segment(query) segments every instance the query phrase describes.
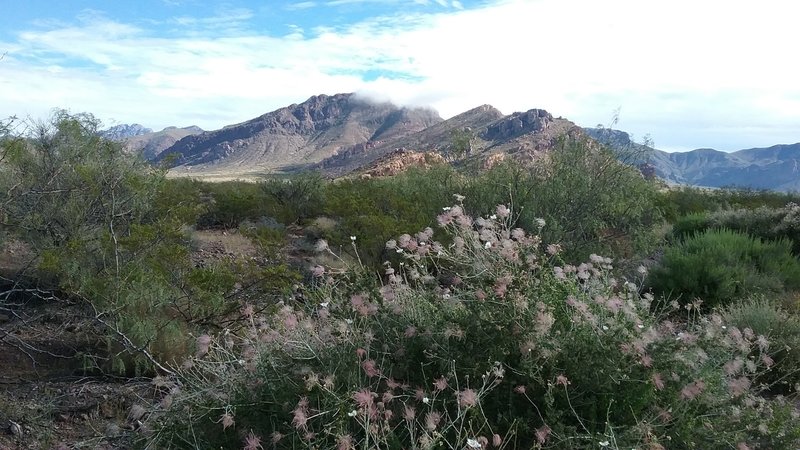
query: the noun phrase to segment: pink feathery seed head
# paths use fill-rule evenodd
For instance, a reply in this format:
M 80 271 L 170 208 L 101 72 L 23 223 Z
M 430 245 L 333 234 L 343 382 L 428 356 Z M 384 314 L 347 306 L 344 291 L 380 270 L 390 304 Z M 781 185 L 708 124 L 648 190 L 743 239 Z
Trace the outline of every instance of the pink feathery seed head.
M 492 445 L 495 447 L 499 447 L 501 446 L 503 441 L 502 437 L 498 434 L 494 433 L 492 437 Z
M 212 341 L 211 335 L 203 334 L 197 338 L 196 342 L 197 348 L 197 352 L 196 357 L 200 357 L 208 353 L 210 345 Z
M 409 244 L 412 240 L 412 237 L 408 234 L 404 234 L 399 237 L 397 241 L 397 245 L 401 248 L 407 248 Z
M 695 398 L 701 394 L 705 387 L 705 382 L 702 380 L 697 380 L 683 387 L 681 391 L 681 398 L 685 400 L 691 400 Z
M 535 434 L 537 440 L 540 445 L 543 445 L 548 439 L 551 433 L 551 428 L 546 425 L 544 425 L 536 430 Z
M 436 392 L 440 392 L 444 390 L 448 387 L 448 383 L 445 377 L 443 376 L 434 381 L 433 385 Z
M 738 397 L 748 392 L 751 386 L 751 381 L 746 377 L 743 376 L 738 378 L 734 379 L 728 381 L 728 387 L 729 391 L 733 397 Z
M 404 336 L 407 338 L 414 337 L 417 333 L 417 328 L 413 326 L 410 326 L 405 329 Z
M 226 412 L 221 415 L 220 422 L 222 423 L 223 429 L 224 430 L 234 425 L 235 424 L 234 417 L 228 412 Z
M 372 406 L 375 395 L 371 390 L 367 389 L 361 389 L 353 394 L 352 398 L 360 408 L 368 408 Z
M 391 239 L 387 241 L 385 245 L 385 248 L 389 250 L 393 250 L 397 248 L 397 241 L 393 239 Z
M 415 389 L 415 399 L 419 401 L 421 401 L 427 396 L 425 392 L 422 388 L 419 388 Z
M 475 292 L 475 295 L 477 299 L 482 301 L 486 299 L 487 297 L 486 293 L 482 290 L 480 289 Z
M 314 265 L 311 270 L 312 276 L 317 278 L 322 277 L 325 273 L 325 269 L 323 266 L 319 265 Z
M 514 392 L 523 395 L 526 393 L 526 387 L 523 385 L 518 385 L 514 388 Z
M 453 215 L 448 210 L 448 212 L 441 214 L 437 216 L 437 222 L 439 226 L 444 227 L 453 223 Z
M 406 420 L 410 422 L 414 420 L 415 418 L 416 413 L 415 408 L 405 405 L 404 408 L 403 418 Z
M 425 426 L 428 431 L 434 431 L 440 423 L 441 419 L 441 413 L 435 411 L 431 411 L 426 414 L 425 419 Z
M 496 215 L 501 218 L 506 218 L 510 216 L 511 212 L 505 205 L 498 205 L 496 208 Z
M 377 368 L 375 360 L 369 359 L 362 362 L 362 367 L 367 377 L 371 378 L 380 375 L 380 370 Z
M 262 450 L 263 448 L 261 444 L 261 438 L 258 436 L 251 430 L 244 440 L 244 444 L 243 450 Z
M 271 438 L 270 440 L 273 445 L 273 446 L 280 442 L 282 440 L 284 436 L 282 433 L 276 431 L 272 433 Z
M 366 350 L 362 348 L 358 348 L 357 350 L 356 348 L 356 355 L 360 358 L 358 359 L 363 359 L 366 355 L 367 354 Z
M 388 378 L 387 380 L 386 378 L 386 384 L 389 389 L 395 389 L 401 386 L 401 384 L 397 382 L 392 378 Z
M 384 392 L 381 399 L 384 404 L 388 404 L 392 402 L 396 397 L 391 391 L 388 391 Z
M 468 388 L 463 390 L 458 393 L 458 402 L 461 407 L 466 408 L 473 407 L 477 405 L 478 401 L 478 397 L 475 391 Z
M 567 386 L 571 383 L 565 375 L 562 374 L 557 376 L 556 380 L 556 384 L 560 385 Z
M 354 448 L 352 438 L 349 434 L 348 434 L 337 437 L 337 450 L 350 450 Z
M 241 309 L 241 313 L 244 317 L 251 318 L 253 317 L 254 313 L 254 308 L 252 304 L 246 303 Z
M 661 374 L 656 372 L 651 375 L 651 381 L 656 390 L 663 390 L 665 386 L 665 384 L 661 375 Z

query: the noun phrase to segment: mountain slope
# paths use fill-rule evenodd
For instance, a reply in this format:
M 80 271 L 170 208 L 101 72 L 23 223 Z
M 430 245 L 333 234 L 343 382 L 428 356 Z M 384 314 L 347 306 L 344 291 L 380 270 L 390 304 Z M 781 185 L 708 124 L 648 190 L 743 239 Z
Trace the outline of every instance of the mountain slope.
M 321 95 L 312 97 L 299 105 L 294 104 L 263 115 L 254 119 L 219 130 L 183 138 L 156 159 L 161 161 L 169 155 L 175 156 L 176 173 L 187 174 L 213 172 L 235 174 L 288 170 L 319 162 L 342 151 L 361 145 L 370 148 L 423 129 L 442 121 L 436 112 L 428 109 L 399 108 L 389 103 L 375 103 L 358 97 L 353 94 L 338 94 L 333 96 Z
M 121 141 L 137 136 L 153 132 L 154 131 L 139 124 L 119 124 L 99 132 L 100 136 L 110 140 Z
M 196 126 L 191 126 L 182 128 L 170 127 L 158 132 L 150 132 L 138 135 L 125 139 L 125 147 L 128 151 L 141 154 L 146 160 L 152 160 L 156 158 L 165 150 L 173 145 L 179 140 L 187 136 L 199 134 L 204 131 Z
M 606 129 L 586 128 L 586 132 L 595 139 L 617 150 L 630 151 L 639 155 L 640 162 L 645 160 L 653 165 L 658 176 L 671 183 L 713 187 L 735 186 L 784 191 L 800 191 L 800 143 L 788 145 L 778 145 L 765 148 L 753 148 L 728 153 L 706 148 L 683 152 L 669 153 L 631 142 L 629 135 L 622 131 Z

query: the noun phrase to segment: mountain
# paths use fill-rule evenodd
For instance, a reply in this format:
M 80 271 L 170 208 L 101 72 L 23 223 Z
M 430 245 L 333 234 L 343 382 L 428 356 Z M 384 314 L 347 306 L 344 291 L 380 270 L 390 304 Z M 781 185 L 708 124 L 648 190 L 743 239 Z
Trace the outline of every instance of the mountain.
M 633 143 L 628 134 L 622 131 L 607 129 L 587 128 L 583 130 L 598 141 L 626 154 L 634 156 L 634 163 L 649 162 L 655 169 L 656 175 L 670 183 L 712 187 L 736 186 L 783 191 L 800 191 L 800 143 L 788 145 L 777 145 L 766 148 L 752 148 L 728 153 L 712 149 L 703 148 L 685 152 L 670 153 Z
M 482 167 L 487 167 L 508 157 L 524 162 L 529 162 L 554 146 L 559 138 L 566 134 L 584 136 L 580 128 L 566 119 L 555 118 L 546 111 L 537 109 L 505 115 L 491 105 L 483 105 L 422 130 L 369 148 L 356 147 L 329 158 L 310 168 L 320 170 L 333 176 L 341 176 L 364 167 L 370 167 L 376 161 L 388 154 L 396 154 L 398 150 L 421 152 L 429 155 L 433 153 L 452 158 L 465 159 L 459 163 Z M 460 140 L 464 144 L 463 155 L 456 155 L 455 143 Z
M 339 153 L 359 147 L 369 149 L 424 129 L 443 121 L 434 110 L 419 108 L 401 108 L 386 102 L 374 102 L 352 94 L 315 95 L 300 104 L 293 104 L 242 123 L 225 127 L 220 130 L 184 137 L 157 157 L 156 162 L 174 156 L 174 173 L 183 175 L 225 173 L 232 175 L 298 169 L 320 162 Z
M 120 125 L 113 126 L 105 130 L 99 132 L 100 136 L 110 140 L 123 141 L 129 138 L 153 132 L 154 131 L 139 124 L 118 124 Z
M 172 146 L 178 141 L 184 137 L 198 134 L 205 132 L 200 127 L 194 126 L 180 128 L 172 126 L 157 132 L 149 132 L 137 135 L 124 139 L 126 150 L 134 153 L 138 153 L 148 160 L 152 160 L 158 157 L 163 151 Z

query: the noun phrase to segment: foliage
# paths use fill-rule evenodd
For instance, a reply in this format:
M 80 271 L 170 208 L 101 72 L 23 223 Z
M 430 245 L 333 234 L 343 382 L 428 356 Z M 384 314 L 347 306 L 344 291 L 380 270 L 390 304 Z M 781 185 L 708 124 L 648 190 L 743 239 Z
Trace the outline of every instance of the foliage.
M 328 275 L 319 267 L 316 284 L 303 303 L 283 303 L 269 315 L 250 314 L 250 329 L 243 333 L 199 336 L 196 354 L 174 379 L 160 378 L 155 384 L 164 396 L 148 417 L 148 445 L 160 448 L 255 448 L 271 444 L 276 448 L 551 448 L 728 448 L 735 447 L 792 448 L 800 444 L 800 424 L 788 401 L 761 399 L 751 381 L 764 369 L 761 358 L 769 343 L 766 337 L 725 325 L 721 317 L 691 314 L 684 324 L 651 315 L 651 297 L 640 297 L 635 284 L 611 277 L 611 260 L 597 255 L 577 267 L 561 263 L 559 245 L 543 246 L 540 237 L 510 226 L 509 208 L 500 204 L 491 219 L 467 217 L 460 203 L 442 212 L 437 219 L 452 244 L 446 245 L 434 240 L 431 228 L 388 241 L 385 246 L 402 257 L 402 264 L 386 267 L 386 282 L 360 270 Z M 749 362 L 730 369 L 738 358 Z
M 769 369 L 756 380 L 767 385 L 770 391 L 785 394 L 800 391 L 800 318 L 777 306 L 774 301 L 769 301 L 762 297 L 755 297 L 735 305 L 730 306 L 724 310 L 723 316 L 727 322 L 743 330 L 749 330 L 753 333 L 763 335 L 768 337 L 770 344 L 765 356 L 768 356 Z
M 272 179 L 262 183 L 261 188 L 277 205 L 275 215 L 278 220 L 285 224 L 301 221 L 316 217 L 322 209 L 325 201 L 325 189 L 326 181 L 319 173 L 307 172 L 285 179 Z
M 791 202 L 800 203 L 800 195 L 796 193 L 784 193 L 766 190 L 761 190 L 742 188 L 726 188 L 716 189 L 682 186 L 667 189 L 661 192 L 657 201 L 664 212 L 666 220 L 674 221 L 682 216 L 695 213 L 712 212 L 727 209 L 754 209 L 762 207 L 773 208 L 779 208 Z
M 151 369 L 153 364 L 182 357 L 186 353 L 188 332 L 197 324 L 218 322 L 238 308 L 236 283 L 257 284 L 259 274 L 250 262 L 222 262 L 196 267 L 190 258 L 184 221 L 193 221 L 202 210 L 198 188 L 193 183 L 167 183 L 163 171 L 151 168 L 142 160 L 125 153 L 119 144 L 100 138 L 97 133 L 98 122 L 90 115 L 74 115 L 58 112 L 51 123 L 34 126 L 30 135 L 3 142 L 4 165 L 0 178 L 0 202 L 3 206 L 3 231 L 24 242 L 36 257 L 35 271 L 28 274 L 36 279 L 39 289 L 85 302 L 93 314 L 92 318 L 108 332 L 111 359 L 101 365 L 127 374 Z
M 778 293 L 786 289 L 796 289 L 800 287 L 800 262 L 792 255 L 790 242 L 785 240 L 767 241 L 734 231 L 723 229 L 705 231 L 691 236 L 681 242 L 667 248 L 659 265 L 651 272 L 648 282 L 656 293 L 672 297 L 678 297 L 684 304 L 699 299 L 709 308 L 727 304 L 734 300 L 741 299 L 755 293 Z
M 685 216 L 676 222 L 673 233 L 678 238 L 711 228 L 716 229 L 725 228 L 738 231 L 769 240 L 776 240 L 785 239 L 791 241 L 794 255 L 800 255 L 800 206 L 795 203 L 789 203 L 779 208 L 763 207 L 752 209 L 725 209 L 705 214 Z
M 637 170 L 618 161 L 616 155 L 607 149 L 599 149 L 578 140 L 564 139 L 549 155 L 549 161 L 542 161 L 531 170 L 512 163 L 499 165 L 473 181 L 463 193 L 467 196 L 467 206 L 472 210 L 486 210 L 499 203 L 509 204 L 520 227 L 529 232 L 536 231 L 535 217 L 543 218 L 548 225 L 544 230 L 543 238 L 549 242 L 562 242 L 569 252 L 564 257 L 574 262 L 582 261 L 589 253 L 612 253 L 630 257 L 635 253 L 646 251 L 654 246 L 653 227 L 661 221 L 660 211 L 652 206 L 657 192 L 654 184 L 643 179 Z

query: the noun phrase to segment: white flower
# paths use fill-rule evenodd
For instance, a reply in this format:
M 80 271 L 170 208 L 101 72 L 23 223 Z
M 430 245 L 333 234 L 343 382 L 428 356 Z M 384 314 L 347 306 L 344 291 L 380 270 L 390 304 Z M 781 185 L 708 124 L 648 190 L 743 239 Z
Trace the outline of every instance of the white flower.
M 640 324 L 639 324 L 636 326 L 640 329 L 644 329 L 644 325 Z
M 481 445 L 477 440 L 470 438 L 471 439 L 467 439 L 467 445 L 469 448 L 480 449 L 481 447 Z
M 357 411 L 355 410 L 353 410 L 347 413 L 349 414 L 346 414 L 350 417 L 355 417 L 357 415 Z
M 443 207 L 443 209 L 442 207 L 443 211 L 450 211 L 451 209 L 451 207 Z
M 354 242 L 355 240 L 356 242 L 356 236 L 350 236 L 350 240 Z
M 598 444 L 602 447 L 608 447 L 610 444 L 610 442 L 608 441 L 603 441 Z
M 422 400 L 423 403 L 426 404 L 430 404 L 430 399 L 428 397 L 424 397 Z
M 464 200 L 466 198 L 462 195 L 458 194 L 455 194 L 453 195 L 456 200 L 456 201 L 460 202 Z
M 538 228 L 543 228 L 546 224 L 545 220 L 541 218 L 536 218 L 535 221 Z
M 497 216 L 494 214 L 489 217 L 490 219 L 495 220 L 497 219 Z
M 608 326 L 604 325 L 603 324 L 602 328 L 605 332 L 606 331 L 610 328 Z
M 329 304 L 329 301 L 325 302 L 320 303 L 320 306 L 324 308 L 327 308 Z
M 485 244 L 485 249 L 490 249 L 492 247 L 492 243 L 488 241 Z

